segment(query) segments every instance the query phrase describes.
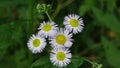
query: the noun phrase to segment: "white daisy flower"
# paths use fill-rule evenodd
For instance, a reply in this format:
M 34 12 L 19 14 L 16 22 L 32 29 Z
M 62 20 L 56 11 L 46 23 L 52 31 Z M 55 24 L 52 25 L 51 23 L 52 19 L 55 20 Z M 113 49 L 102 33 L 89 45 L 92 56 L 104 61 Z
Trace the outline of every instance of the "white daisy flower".
M 43 21 L 43 23 L 41 23 L 38 29 L 39 30 L 38 34 L 47 38 L 47 37 L 51 37 L 55 35 L 57 31 L 57 29 L 58 29 L 56 24 L 53 22 L 47 22 Z
M 68 64 L 72 61 L 70 59 L 72 56 L 69 50 L 64 48 L 55 48 L 51 51 L 50 55 L 50 59 L 54 66 L 55 65 L 59 67 L 63 67 L 68 65 L 66 64 Z
M 43 38 L 37 35 L 35 37 L 34 33 L 31 38 L 29 40 L 27 44 L 28 48 L 33 52 L 31 53 L 38 53 L 42 52 L 46 45 L 46 40 Z
M 64 21 L 65 28 L 71 32 L 71 31 L 75 34 L 82 31 L 83 29 L 84 24 L 82 18 L 79 18 L 81 17 L 75 14 L 71 14 L 67 16 L 65 16 Z
M 64 29 L 59 29 L 61 30 L 58 30 L 55 36 L 51 38 L 50 39 L 50 43 L 53 48 L 56 47 L 71 47 L 73 43 L 72 44 L 73 39 L 72 38 L 71 40 L 72 34 L 68 33 L 70 32 Z

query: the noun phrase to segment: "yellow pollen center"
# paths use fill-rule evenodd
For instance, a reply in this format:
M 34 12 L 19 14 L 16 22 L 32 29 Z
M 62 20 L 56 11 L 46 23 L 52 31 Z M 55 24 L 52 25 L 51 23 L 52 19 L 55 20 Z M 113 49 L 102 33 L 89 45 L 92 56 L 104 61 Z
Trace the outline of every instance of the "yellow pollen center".
M 33 42 L 32 42 L 34 47 L 36 47 L 40 46 L 40 42 L 41 43 L 39 39 L 34 39 Z
M 66 56 L 64 52 L 58 52 L 56 55 L 57 60 L 62 61 L 64 60 Z
M 73 27 L 77 27 L 78 25 L 78 20 L 74 19 L 71 19 L 70 21 L 70 25 Z
M 66 37 L 62 34 L 60 34 L 56 36 L 56 41 L 57 43 L 63 45 L 66 41 Z
M 42 30 L 46 31 L 50 31 L 52 27 L 51 26 L 50 24 L 45 24 L 42 28 Z

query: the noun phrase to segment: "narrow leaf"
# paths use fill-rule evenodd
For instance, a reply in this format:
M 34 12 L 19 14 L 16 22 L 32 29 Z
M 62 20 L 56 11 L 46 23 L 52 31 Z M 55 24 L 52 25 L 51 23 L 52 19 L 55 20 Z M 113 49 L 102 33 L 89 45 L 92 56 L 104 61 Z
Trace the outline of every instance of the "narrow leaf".
M 102 37 L 102 43 L 103 43 L 106 54 L 106 59 L 107 57 L 108 62 L 116 68 L 120 68 L 120 58 L 119 60 L 120 55 L 120 51 L 118 50 L 113 42 L 114 41 L 110 41 L 108 40 L 104 37 Z

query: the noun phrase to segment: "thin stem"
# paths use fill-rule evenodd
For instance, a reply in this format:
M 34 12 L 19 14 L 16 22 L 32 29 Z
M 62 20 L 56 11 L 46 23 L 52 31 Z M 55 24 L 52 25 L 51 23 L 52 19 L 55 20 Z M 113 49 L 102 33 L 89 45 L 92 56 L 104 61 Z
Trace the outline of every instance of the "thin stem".
M 28 14 L 29 12 L 28 16 L 29 14 L 28 18 L 29 20 L 28 27 L 28 38 L 33 32 L 33 3 L 34 1 L 33 0 L 29 0 L 29 9 Z M 28 57 L 30 65 L 32 62 L 32 53 L 30 52 L 28 52 L 29 57 Z
M 82 56 L 88 52 L 90 50 L 98 47 L 102 44 L 97 44 L 97 46 L 93 46 L 89 48 L 84 49 L 83 51 L 79 53 L 79 56 Z
M 52 21 L 52 20 L 50 16 L 47 11 L 45 12 L 50 21 L 51 23 Z
M 59 2 L 58 3 L 58 4 L 56 8 L 54 13 L 52 15 L 52 19 L 54 19 L 60 11 L 61 10 L 61 6 Z
M 93 64 L 93 62 L 85 58 L 83 59 L 91 64 Z
M 90 63 L 91 65 L 92 63 L 92 68 L 97 67 L 100 65 L 96 63 L 89 60 L 85 58 L 84 59 L 84 60 Z
M 62 3 L 61 0 L 57 0 L 58 4 L 55 10 L 55 11 L 52 15 L 52 19 L 54 19 L 58 14 L 61 10 L 70 4 L 74 1 L 76 0 L 67 0 L 66 2 Z
M 64 3 L 63 2 L 62 8 L 66 7 L 67 6 L 73 2 L 74 1 L 76 0 L 69 0 L 67 1 Z
M 92 68 L 96 67 L 94 66 L 96 65 L 92 65 Z
M 29 30 L 28 28 L 30 35 L 32 33 L 33 29 L 33 0 L 29 0 L 29 9 L 28 14 L 29 12 L 28 17 L 29 21 L 28 26 Z

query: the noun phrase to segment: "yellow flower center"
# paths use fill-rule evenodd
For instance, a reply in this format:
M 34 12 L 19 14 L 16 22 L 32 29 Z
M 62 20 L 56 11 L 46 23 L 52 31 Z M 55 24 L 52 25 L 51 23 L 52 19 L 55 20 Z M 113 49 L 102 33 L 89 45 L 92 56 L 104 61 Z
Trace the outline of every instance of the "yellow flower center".
M 63 45 L 66 41 L 66 37 L 62 34 L 60 34 L 56 36 L 56 41 L 57 43 Z
M 57 60 L 62 61 L 64 60 L 66 56 L 64 52 L 58 52 L 56 55 Z
M 50 31 L 52 27 L 51 26 L 50 24 L 45 24 L 42 28 L 42 30 L 46 31 Z
M 36 47 L 40 46 L 40 42 L 41 43 L 39 39 L 34 39 L 33 42 L 32 42 L 34 47 Z
M 78 25 L 78 20 L 74 19 L 71 19 L 70 21 L 70 25 L 73 27 L 77 27 Z

